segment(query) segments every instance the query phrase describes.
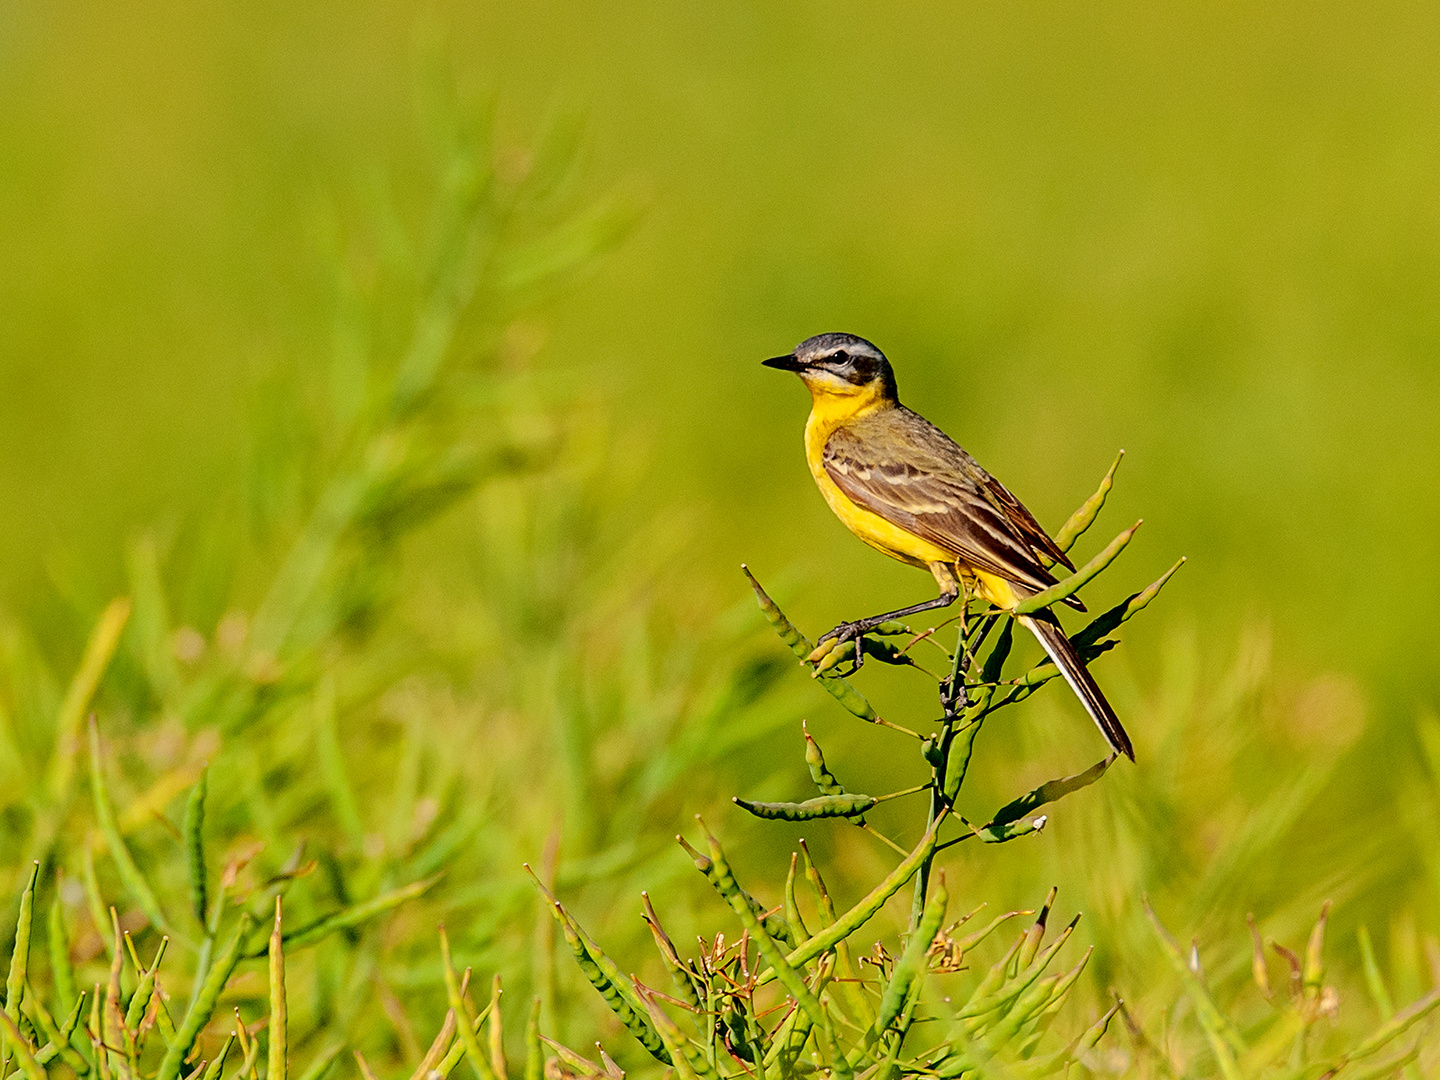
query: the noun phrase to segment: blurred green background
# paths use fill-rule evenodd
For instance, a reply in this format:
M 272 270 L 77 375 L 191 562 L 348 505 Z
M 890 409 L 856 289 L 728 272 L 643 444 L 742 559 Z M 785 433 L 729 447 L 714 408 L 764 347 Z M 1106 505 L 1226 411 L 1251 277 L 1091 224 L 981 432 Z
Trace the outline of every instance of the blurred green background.
M 413 93 L 418 38 L 442 36 L 464 87 L 495 102 L 498 160 L 522 170 L 537 130 L 577 110 L 585 117 L 578 191 L 645 204 L 633 233 L 592 271 L 516 323 L 522 348 L 582 408 L 594 444 L 577 558 L 665 569 L 624 602 L 682 628 L 756 626 L 736 564 L 748 561 L 813 635 L 839 619 L 924 598 L 930 583 L 849 538 L 816 495 L 800 454 L 804 391 L 757 362 L 818 331 L 845 330 L 871 337 L 895 362 L 903 398 L 959 440 L 1055 529 L 1123 446 L 1128 455 L 1103 528 L 1147 520 L 1104 604 L 1152 579 L 1181 553 L 1191 562 L 1100 675 L 1130 720 L 1143 763 L 1111 786 L 1120 818 L 1152 796 L 1174 813 L 1123 857 L 1149 867 L 1117 878 L 1060 818 L 1037 867 L 1033 847 L 964 855 L 1016 903 L 1059 874 L 1121 920 L 1135 874 L 1172 880 L 1163 858 L 1209 858 L 1305 783 L 1268 844 L 1299 844 L 1204 895 L 1229 934 L 1246 907 L 1298 897 L 1290 926 L 1337 888 L 1374 920 L 1433 877 L 1428 783 L 1414 726 L 1436 699 L 1440 452 L 1440 79 L 1436 4 L 802 4 L 291 4 L 61 3 L 7 4 L 0 19 L 0 607 L 29 627 L 62 684 L 102 603 L 127 588 L 126 545 L 146 529 L 179 536 L 241 502 L 256 457 L 304 427 L 292 417 L 256 421 L 255 400 L 280 383 L 306 401 L 331 379 L 336 333 L 332 222 L 392 200 L 401 219 L 423 218 L 423 136 Z M 452 576 L 477 562 L 475 516 L 504 515 L 504 490 L 427 528 L 405 569 L 410 618 L 449 643 L 454 664 L 487 635 L 451 621 L 467 594 Z M 1098 751 L 1076 708 L 1046 696 L 1023 733 L 1006 732 L 982 791 L 1001 795 Z M 171 601 L 208 638 L 226 604 L 252 610 L 268 571 L 243 563 L 215 602 Z M 774 784 L 771 751 L 799 752 L 791 727 L 729 770 Z M 882 744 L 830 718 L 836 734 L 888 779 Z M 873 693 L 898 712 L 932 708 L 883 671 Z M 801 686 L 780 710 L 787 722 L 831 708 Z
M 556 105 L 585 109 L 593 181 L 644 184 L 652 203 L 639 232 L 598 277 L 553 313 L 546 360 L 596 382 L 647 465 L 646 505 L 688 505 L 706 517 L 705 574 L 749 561 L 845 573 L 855 599 L 830 591 L 821 619 L 927 586 L 849 542 L 810 491 L 797 446 L 804 394 L 755 364 L 814 332 L 841 328 L 873 337 L 896 361 L 904 394 L 1002 476 L 1053 528 L 1121 446 L 1129 451 L 1121 507 L 1148 518 L 1144 557 L 1158 570 L 1174 551 L 1193 556 L 1182 603 L 1220 641 L 1246 616 L 1271 617 L 1287 663 L 1353 671 L 1397 710 L 1434 691 L 1436 556 L 1440 324 L 1439 81 L 1430 48 L 1440 24 L 1434 5 L 1025 5 L 999 12 L 985 6 L 524 4 L 434 6 L 462 69 L 498 93 L 503 127 L 516 145 Z M 0 216 L 4 251 L 0 481 L 3 590 L 11 598 L 48 558 L 111 559 L 126 530 L 196 506 L 232 474 L 243 425 L 237 398 L 257 367 L 313 364 L 330 326 L 310 225 L 320 197 L 413 156 L 412 5 L 214 7 L 10 4 L 3 33 Z

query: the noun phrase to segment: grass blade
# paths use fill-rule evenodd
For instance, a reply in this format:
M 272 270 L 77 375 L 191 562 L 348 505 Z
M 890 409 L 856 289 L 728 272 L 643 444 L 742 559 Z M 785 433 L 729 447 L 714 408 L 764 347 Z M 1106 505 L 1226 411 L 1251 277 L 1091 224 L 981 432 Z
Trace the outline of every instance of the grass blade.
M 92 713 L 89 725 L 89 733 L 92 793 L 97 820 L 125 887 L 152 925 L 163 932 L 170 933 L 170 927 L 150 886 L 134 860 L 119 830 L 112 803 L 103 774 L 103 765 L 97 723 Z
M 284 944 L 291 948 L 302 948 L 316 943 L 340 930 L 359 925 L 425 893 L 444 875 L 437 874 L 326 916 L 284 937 Z
M 49 766 L 48 787 L 53 801 L 61 805 L 67 801 L 74 778 L 76 758 L 79 752 L 81 729 L 86 712 L 99 684 L 110 664 L 131 611 L 131 601 L 127 598 L 117 598 L 110 603 L 101 614 L 88 640 L 79 666 L 65 695 L 56 722 L 56 742 Z

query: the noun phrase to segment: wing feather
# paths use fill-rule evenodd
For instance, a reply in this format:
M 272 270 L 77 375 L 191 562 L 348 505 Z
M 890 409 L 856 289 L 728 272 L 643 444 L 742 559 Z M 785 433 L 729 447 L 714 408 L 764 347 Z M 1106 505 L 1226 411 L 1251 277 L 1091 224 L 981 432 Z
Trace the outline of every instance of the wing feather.
M 1070 562 L 1023 505 L 941 430 L 908 409 L 900 406 L 880 411 L 834 431 L 826 442 L 822 458 L 827 474 L 853 502 L 936 545 L 954 553 L 959 561 L 1037 591 L 1056 581 L 1037 557 L 1039 552 L 1068 567 Z

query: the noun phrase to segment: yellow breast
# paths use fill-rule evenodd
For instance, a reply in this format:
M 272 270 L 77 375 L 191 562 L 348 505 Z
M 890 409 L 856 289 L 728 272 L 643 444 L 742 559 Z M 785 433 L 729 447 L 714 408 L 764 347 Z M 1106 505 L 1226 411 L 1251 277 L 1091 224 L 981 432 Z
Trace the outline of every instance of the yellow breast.
M 865 543 L 905 563 L 922 568 L 934 563 L 955 564 L 956 555 L 906 531 L 877 514 L 856 504 L 833 482 L 824 466 L 824 448 L 830 436 L 837 428 L 880 408 L 891 407 L 877 392 L 863 391 L 852 394 L 818 392 L 812 387 L 812 409 L 804 431 L 807 462 L 813 477 L 827 503 L 844 524 Z

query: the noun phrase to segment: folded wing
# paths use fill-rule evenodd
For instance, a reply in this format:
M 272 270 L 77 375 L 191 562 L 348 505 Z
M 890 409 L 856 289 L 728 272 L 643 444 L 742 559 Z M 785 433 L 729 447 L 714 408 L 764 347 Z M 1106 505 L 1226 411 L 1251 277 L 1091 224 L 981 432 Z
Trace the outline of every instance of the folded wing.
M 881 411 L 833 431 L 824 448 L 823 463 L 829 477 L 853 502 L 898 526 L 956 555 L 957 561 L 1038 592 L 1056 581 L 1039 559 L 1039 553 L 1073 570 L 1070 561 L 1021 503 L 943 432 L 910 410 L 900 407 Z

